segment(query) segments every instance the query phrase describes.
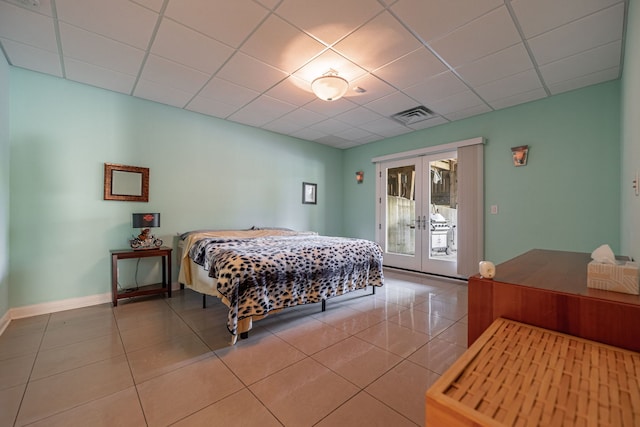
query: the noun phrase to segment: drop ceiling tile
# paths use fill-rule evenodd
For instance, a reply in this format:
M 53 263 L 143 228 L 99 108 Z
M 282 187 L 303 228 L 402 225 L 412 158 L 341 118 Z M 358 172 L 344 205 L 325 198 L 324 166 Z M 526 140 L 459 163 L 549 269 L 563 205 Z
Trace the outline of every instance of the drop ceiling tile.
M 351 127 L 345 123 L 339 121 L 334 119 L 327 119 L 325 120 L 309 126 L 310 129 L 322 132 L 328 135 L 334 134 L 345 131 Z
M 217 74 L 217 76 L 237 84 L 262 93 L 287 77 L 286 73 L 249 56 L 240 53 L 236 53 Z
M 250 0 L 184 0 L 182 1 L 169 1 L 165 15 L 210 37 L 236 48 L 246 39 L 247 35 L 251 33 L 269 13 L 266 8 Z
M 143 49 L 148 47 L 154 28 L 158 19 L 158 14 L 146 8 L 127 0 L 85 0 L 81 1 L 73 0 L 56 0 L 57 18 L 61 21 L 127 44 Z
M 351 0 L 347 2 L 311 0 L 116 0 L 110 3 L 88 0 L 69 11 L 72 0 L 57 0 L 61 40 L 57 41 L 51 0 L 40 0 L 41 7 L 33 9 L 17 0 L 0 0 L 0 36 L 10 30 L 26 40 L 0 37 L 1 47 L 11 64 L 59 76 L 121 93 L 131 93 L 148 99 L 224 119 L 235 114 L 234 120 L 280 133 L 296 135 L 341 149 L 466 117 L 496 108 L 503 108 L 583 86 L 619 78 L 624 13 L 629 1 L 615 0 L 475 0 Z M 519 36 L 512 43 L 508 10 L 517 20 L 518 28 L 531 36 L 527 44 L 557 44 L 562 56 L 571 37 L 559 37 L 562 31 L 580 41 L 570 47 L 577 52 L 547 63 L 539 62 L 546 52 L 532 62 Z M 350 81 L 351 90 L 337 102 L 319 101 L 310 91 L 310 82 L 332 68 Z M 437 117 L 406 127 L 387 116 L 422 104 L 434 110 Z M 287 45 L 295 44 L 299 39 L 306 54 L 277 58 Z M 334 26 L 325 26 L 327 11 L 334 6 L 341 8 Z M 151 17 L 140 31 L 130 28 L 138 13 Z M 533 76 L 534 66 L 546 80 L 544 88 Z M 458 46 L 454 40 L 465 31 L 470 38 Z M 352 92 L 357 85 L 367 90 L 363 95 Z M 601 43 L 610 32 L 618 34 L 609 42 Z M 233 50 L 244 43 L 251 53 Z M 96 26 L 91 32 L 80 29 L 84 25 Z M 355 58 L 364 60 L 365 66 L 356 65 Z M 454 73 L 447 70 L 449 62 L 456 67 Z M 460 59 L 449 61 L 447 55 Z M 335 40 L 336 46 L 325 46 Z
M 356 140 L 350 140 L 347 142 L 336 146 L 336 148 L 342 149 L 346 149 L 354 147 L 360 145 L 364 144 L 363 143 Z
M 289 22 L 326 44 L 330 45 L 352 32 L 372 18 L 382 10 L 380 3 L 374 0 L 328 0 L 296 1 L 286 0 L 278 8 L 275 12 Z
M 242 48 L 243 52 L 261 61 L 291 74 L 323 51 L 326 47 L 306 34 L 275 15 L 271 15 L 249 38 Z
M 325 74 L 333 69 L 339 76 L 344 78 L 348 81 L 352 81 L 366 74 L 365 70 L 334 51 L 329 49 L 297 71 L 293 75 L 302 80 L 306 81 L 309 86 L 314 79 Z
M 296 105 L 302 106 L 312 101 L 316 98 L 311 89 L 309 83 L 306 82 L 293 76 L 289 76 L 288 78 L 282 81 L 270 90 L 266 92 L 267 95 L 280 100 Z
M 4 49 L 8 57 L 7 59 L 11 65 L 24 68 L 59 77 L 62 77 L 62 72 L 59 55 L 55 53 L 28 45 L 15 42 L 11 40 L 0 38 L 0 43 Z
M 307 127 L 320 122 L 326 120 L 327 116 L 323 115 L 307 109 L 303 108 L 299 108 L 287 114 L 280 119 L 286 121 L 298 124 L 303 127 Z
M 315 140 L 314 141 L 321 144 L 326 145 L 337 148 L 340 148 L 348 145 L 352 142 L 334 135 L 327 135 L 329 136 L 322 137 Z
M 533 64 L 525 48 L 523 42 L 500 51 L 463 66 L 456 68 L 456 71 L 462 79 L 472 86 L 478 86 L 487 83 L 533 68 Z
M 439 38 L 483 15 L 503 4 L 502 0 L 476 0 L 472 1 L 464 0 L 401 0 L 393 5 L 392 10 L 398 17 L 409 25 L 425 42 L 429 42 L 436 38 Z
M 450 123 L 446 118 L 440 116 L 436 116 L 436 117 L 409 125 L 408 127 L 415 130 L 419 130 L 428 128 L 436 126 L 441 124 Z
M 0 2 L 0 37 L 11 40 L 37 48 L 51 52 L 57 52 L 58 50 L 53 20 L 49 17 L 31 11 L 5 2 Z
M 365 107 L 378 113 L 385 117 L 389 117 L 394 114 L 414 107 L 418 105 L 417 101 L 413 99 L 401 92 L 396 92 L 392 94 L 372 102 L 365 105 Z
M 327 136 L 327 135 L 323 133 L 312 129 L 306 128 L 292 134 L 292 136 L 298 138 L 310 141 L 313 141 L 320 138 Z
M 183 108 L 189 101 L 192 98 L 193 94 L 169 87 L 157 84 L 157 83 L 142 79 L 140 79 L 136 85 L 133 95 L 137 97 L 164 104 L 181 108 Z
M 421 82 L 430 77 L 446 71 L 447 67 L 434 55 L 424 47 L 422 47 L 374 71 L 373 74 L 377 76 L 388 83 L 401 90 Z
M 155 55 L 149 55 L 142 71 L 141 78 L 150 81 L 186 92 L 194 94 L 200 90 L 207 82 L 209 75 L 165 59 Z
M 458 111 L 446 114 L 446 118 L 452 121 L 459 120 L 477 115 L 491 111 L 491 108 L 483 104 Z
M 184 26 L 169 19 L 163 19 L 153 43 L 151 52 L 157 55 L 203 72 L 211 74 L 218 70 L 222 64 L 235 52 L 232 48 Z
M 144 51 L 84 30 L 62 23 L 59 26 L 62 48 L 64 56 L 84 62 L 130 75 L 137 75 L 144 57 Z
M 150 9 L 156 12 L 160 12 L 162 8 L 164 1 L 165 0 L 130 0 L 132 1 Z
M 463 110 L 485 104 L 480 98 L 471 91 L 466 91 L 432 103 L 429 107 L 435 112 L 446 117 L 447 114 Z
M 375 132 L 383 137 L 389 138 L 401 135 L 412 132 L 412 129 L 401 125 L 390 127 L 385 128 L 381 128 Z
M 188 110 L 215 117 L 221 118 L 225 118 L 237 111 L 238 107 L 199 95 L 191 100 L 185 108 Z
M 216 77 L 214 77 L 203 89 L 199 94 L 201 96 L 236 107 L 236 108 L 246 104 L 259 96 L 259 92 L 246 88 Z
M 624 19 L 624 4 L 622 3 L 537 36 L 529 40 L 529 45 L 538 65 L 544 65 L 562 58 L 621 39 Z
M 388 12 L 384 12 L 335 45 L 334 49 L 346 57 L 369 71 L 374 70 L 399 58 L 417 49 L 420 45 L 419 41 Z
M 395 88 L 371 74 L 367 74 L 362 77 L 355 80 L 350 83 L 350 87 L 345 96 L 350 100 L 358 104 L 363 105 L 398 91 Z M 359 89 L 365 90 L 365 92 L 359 93 Z
M 563 81 L 572 79 L 596 72 L 616 67 L 620 64 L 620 57 L 622 45 L 622 41 L 615 41 L 615 42 L 568 57 L 545 65 L 540 68 L 540 72 L 544 80 L 547 85 L 552 85 Z
M 375 135 L 370 132 L 363 129 L 357 128 L 349 128 L 341 132 L 336 133 L 336 137 L 337 136 L 346 140 L 351 141 L 355 141 L 360 140 L 365 138 L 369 138 Z
M 301 108 L 299 108 L 271 122 L 263 127 L 272 130 L 279 129 L 280 132 L 287 130 L 287 133 L 294 133 L 307 127 L 327 119 L 326 117 L 320 114 Z
M 531 69 L 475 88 L 478 95 L 487 101 L 491 101 L 512 96 L 517 94 L 531 91 L 543 87 L 535 70 Z
M 435 101 L 446 98 L 469 89 L 452 71 L 448 71 L 431 78 L 419 84 L 406 88 L 403 92 L 419 102 L 427 106 Z
M 444 37 L 429 44 L 449 65 L 455 68 L 506 48 L 521 41 L 520 37 L 506 7 L 502 6 L 462 27 Z
M 277 6 L 280 1 L 281 0 L 255 0 L 270 10 L 272 10 Z
M 340 114 L 350 110 L 356 108 L 357 104 L 355 104 L 346 98 L 344 97 L 334 101 L 324 101 L 316 98 L 311 102 L 305 105 L 305 109 L 324 115 L 326 117 L 332 117 Z
M 377 141 L 382 139 L 385 137 L 372 133 L 371 132 L 369 136 L 357 139 L 353 145 L 350 146 L 354 146 L 368 143 Z
M 279 118 L 262 126 L 262 130 L 263 129 L 282 134 L 289 135 L 301 130 L 306 126 L 287 120 L 284 118 Z
M 267 96 L 262 96 L 248 104 L 230 116 L 229 119 L 235 121 L 253 126 L 262 126 L 269 122 L 278 118 L 295 109 L 295 106 L 283 102 Z
M 513 0 L 511 3 L 512 8 L 526 38 L 530 38 L 540 34 L 613 5 L 620 2 L 620 0 L 538 0 L 534 1 L 526 0 Z
M 109 90 L 126 94 L 131 93 L 136 80 L 136 76 L 129 75 L 69 58 L 65 60 L 65 73 L 67 78 L 74 81 L 98 87 Z
M 357 127 L 366 130 L 370 132 L 378 135 L 385 136 L 392 134 L 395 132 L 400 132 L 404 129 L 410 130 L 396 121 L 389 118 L 384 118 L 384 117 L 373 121 L 362 124 Z
M 591 85 L 616 79 L 620 77 L 620 71 L 618 66 L 610 69 L 601 71 L 584 76 L 579 77 L 575 79 L 565 81 L 549 86 L 549 90 L 553 95 Z
M 354 126 L 369 122 L 382 118 L 379 114 L 368 109 L 364 107 L 358 107 L 356 108 L 336 116 L 334 118 L 341 121 Z
M 546 91 L 542 88 L 538 88 L 528 92 L 525 92 L 504 98 L 499 99 L 489 102 L 492 108 L 496 109 L 500 109 L 532 101 L 546 97 L 547 95 Z
M 49 17 L 53 17 L 51 5 L 51 0 L 39 0 L 39 4 L 34 6 L 29 2 L 23 3 L 22 0 L 4 0 L 10 3 L 16 5 L 24 9 L 48 16 Z

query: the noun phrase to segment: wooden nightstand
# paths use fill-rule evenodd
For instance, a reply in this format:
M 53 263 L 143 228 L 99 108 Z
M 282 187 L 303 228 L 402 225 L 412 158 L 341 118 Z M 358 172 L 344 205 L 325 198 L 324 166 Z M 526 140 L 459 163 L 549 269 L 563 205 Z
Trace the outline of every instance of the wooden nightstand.
M 172 248 L 166 247 L 161 247 L 156 249 L 137 250 L 125 249 L 111 250 L 111 267 L 112 289 L 112 297 L 113 307 L 117 306 L 117 300 L 119 299 L 145 295 L 162 294 L 167 293 L 169 298 L 171 298 L 171 258 Z M 123 292 L 118 292 L 118 275 L 117 264 L 118 260 L 154 257 L 162 257 L 162 284 L 142 286 L 135 290 L 130 290 Z

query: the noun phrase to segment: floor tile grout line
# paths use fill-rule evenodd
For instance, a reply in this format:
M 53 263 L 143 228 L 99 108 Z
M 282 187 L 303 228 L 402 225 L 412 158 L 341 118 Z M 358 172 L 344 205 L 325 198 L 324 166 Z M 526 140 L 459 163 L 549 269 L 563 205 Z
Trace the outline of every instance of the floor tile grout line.
M 31 382 L 31 376 L 35 367 L 39 354 L 49 323 L 51 319 L 51 315 L 50 312 L 47 316 L 47 320 L 42 332 L 38 346 L 35 352 L 35 356 L 30 369 L 20 401 L 14 419 L 13 425 L 16 426 L 26 395 L 27 391 Z
M 280 420 L 255 394 L 251 389 L 250 385 L 269 377 L 277 372 L 280 372 L 282 369 L 272 373 L 250 384 L 246 384 L 228 364 L 216 353 L 216 349 L 212 349 L 205 341 L 200 338 L 211 352 L 217 358 L 242 385 L 241 389 L 227 395 L 192 413 L 182 418 L 184 419 L 197 413 L 238 393 L 244 390 L 252 394 L 267 412 L 269 412 L 281 425 L 285 426 Z M 174 311 L 196 335 L 200 336 L 182 317 L 173 307 L 171 307 Z M 267 329 L 267 330 L 273 337 L 278 339 L 287 344 L 291 345 L 273 333 Z M 293 363 L 283 368 L 284 369 L 293 365 Z
M 120 327 L 113 306 L 112 305 L 111 310 L 116 324 L 116 328 L 118 332 L 118 336 L 123 349 L 124 354 L 131 379 L 136 395 L 138 404 L 144 420 L 147 426 L 149 425 L 146 412 L 145 412 L 144 408 L 138 387 L 133 374 L 133 369 L 130 361 L 128 352 L 125 346 Z
M 393 353 L 387 350 L 382 350 L 400 358 L 400 360 L 387 369 L 374 379 L 364 386 L 361 386 L 355 383 L 330 367 L 326 365 L 319 360 L 312 357 L 314 361 L 315 361 L 325 367 L 331 371 L 335 374 L 339 376 L 355 386 L 361 389 L 362 391 L 381 378 L 402 363 L 408 359 Z M 363 340 L 362 341 L 369 345 L 372 344 L 367 342 Z M 352 336 L 355 338 L 359 339 L 358 337 Z M 379 347 L 375 347 L 379 349 Z
M 259 402 L 277 421 L 282 425 L 280 426 L 285 426 L 285 424 L 259 397 L 259 396 L 254 393 L 249 386 L 245 386 L 246 390 Z
M 271 372 L 266 376 L 250 384 L 246 384 L 240 379 L 236 373 L 222 358 L 213 347 L 214 347 L 200 330 L 196 330 L 196 325 L 187 321 L 185 316 L 186 310 L 180 310 L 178 305 L 173 306 L 167 298 L 163 298 L 163 302 L 167 305 L 171 312 L 177 316 L 191 332 L 195 334 L 208 350 L 215 355 L 238 381 L 241 386 L 238 390 L 223 397 L 194 412 L 196 413 L 237 393 L 246 390 L 252 394 L 260 403 L 279 423 L 283 424 L 281 420 L 254 394 L 250 387 L 257 382 L 264 380 L 292 366 L 305 360 L 311 359 L 325 368 L 330 372 L 354 385 L 357 391 L 349 398 L 321 418 L 320 422 L 325 419 L 356 396 L 363 392 L 376 400 L 400 415 L 404 418 L 410 420 L 412 424 L 416 424 L 404 414 L 367 392 L 366 388 L 370 386 L 399 365 L 405 362 L 405 361 L 440 376 L 441 374 L 432 370 L 421 364 L 408 359 L 413 355 L 434 340 L 445 342 L 448 344 L 461 347 L 457 341 L 441 338 L 442 335 L 459 325 L 462 327 L 468 327 L 467 323 L 461 322 L 466 316 L 465 314 L 457 320 L 425 312 L 431 316 L 436 316 L 454 322 L 437 334 L 433 335 L 423 332 L 389 321 L 389 317 L 386 313 L 382 319 L 377 318 L 375 322 L 366 326 L 364 329 L 356 331 L 347 331 L 330 323 L 325 319 L 317 318 L 312 314 L 307 315 L 323 324 L 343 333 L 345 336 L 334 342 L 308 354 L 300 348 L 280 336 L 267 328 L 264 329 L 269 335 L 277 338 L 281 341 L 294 348 L 302 354 L 303 358 L 291 363 L 275 372 Z M 339 344 L 352 337 L 366 343 L 370 346 L 399 357 L 398 361 L 391 366 L 385 368 L 384 372 L 382 372 L 364 386 L 359 386 L 340 374 L 330 367 L 323 364 L 314 357 L 320 352 Z M 367 329 L 383 323 L 384 322 L 394 323 L 398 326 L 428 336 L 428 341 L 417 348 L 407 355 L 399 355 L 375 344 L 360 338 L 357 334 Z M 47 331 L 51 324 L 51 315 L 47 319 L 47 324 L 43 330 L 29 374 L 29 375 L 14 422 L 16 425 L 29 384 L 34 382 L 32 376 L 38 359 L 42 354 L 42 346 L 46 337 Z M 147 415 L 144 410 L 138 388 L 134 377 L 131 363 L 129 359 L 130 354 L 124 346 L 124 342 L 120 325 L 117 320 L 115 321 L 119 340 L 124 353 L 131 378 L 136 389 L 136 393 L 138 398 L 138 404 L 146 422 Z M 403 311 L 416 309 L 412 305 L 402 304 L 397 304 L 397 299 L 381 296 L 384 303 L 395 304 L 399 306 Z M 446 304 L 451 304 L 449 299 L 438 300 Z M 346 307 L 351 309 L 353 308 L 345 303 L 344 307 L 340 306 L 336 307 L 339 309 Z M 336 301 L 336 305 L 343 302 L 351 302 L 347 299 L 340 301 Z M 361 311 L 362 315 L 371 310 L 371 309 Z M 81 406 L 91 402 L 85 402 L 74 407 Z M 111 307 L 111 315 L 115 317 L 113 309 Z M 73 409 L 73 408 L 66 408 L 63 412 Z M 355 312 L 361 310 L 353 309 Z

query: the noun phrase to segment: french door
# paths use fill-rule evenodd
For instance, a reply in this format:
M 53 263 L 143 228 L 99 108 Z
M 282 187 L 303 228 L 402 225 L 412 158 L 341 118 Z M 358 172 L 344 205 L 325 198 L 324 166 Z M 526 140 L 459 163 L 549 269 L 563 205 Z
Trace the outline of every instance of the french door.
M 457 240 L 458 224 L 458 167 L 457 150 L 406 159 L 380 163 L 379 176 L 379 188 L 380 221 L 378 238 L 383 248 L 385 265 L 458 278 L 458 259 Z

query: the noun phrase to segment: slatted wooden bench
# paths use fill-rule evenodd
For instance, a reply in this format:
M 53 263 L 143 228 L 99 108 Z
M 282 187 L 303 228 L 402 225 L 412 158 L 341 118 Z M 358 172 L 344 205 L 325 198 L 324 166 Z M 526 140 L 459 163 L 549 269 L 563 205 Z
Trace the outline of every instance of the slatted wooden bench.
M 640 353 L 635 352 L 508 320 L 499 317 L 479 338 L 426 392 L 426 426 L 640 426 Z

